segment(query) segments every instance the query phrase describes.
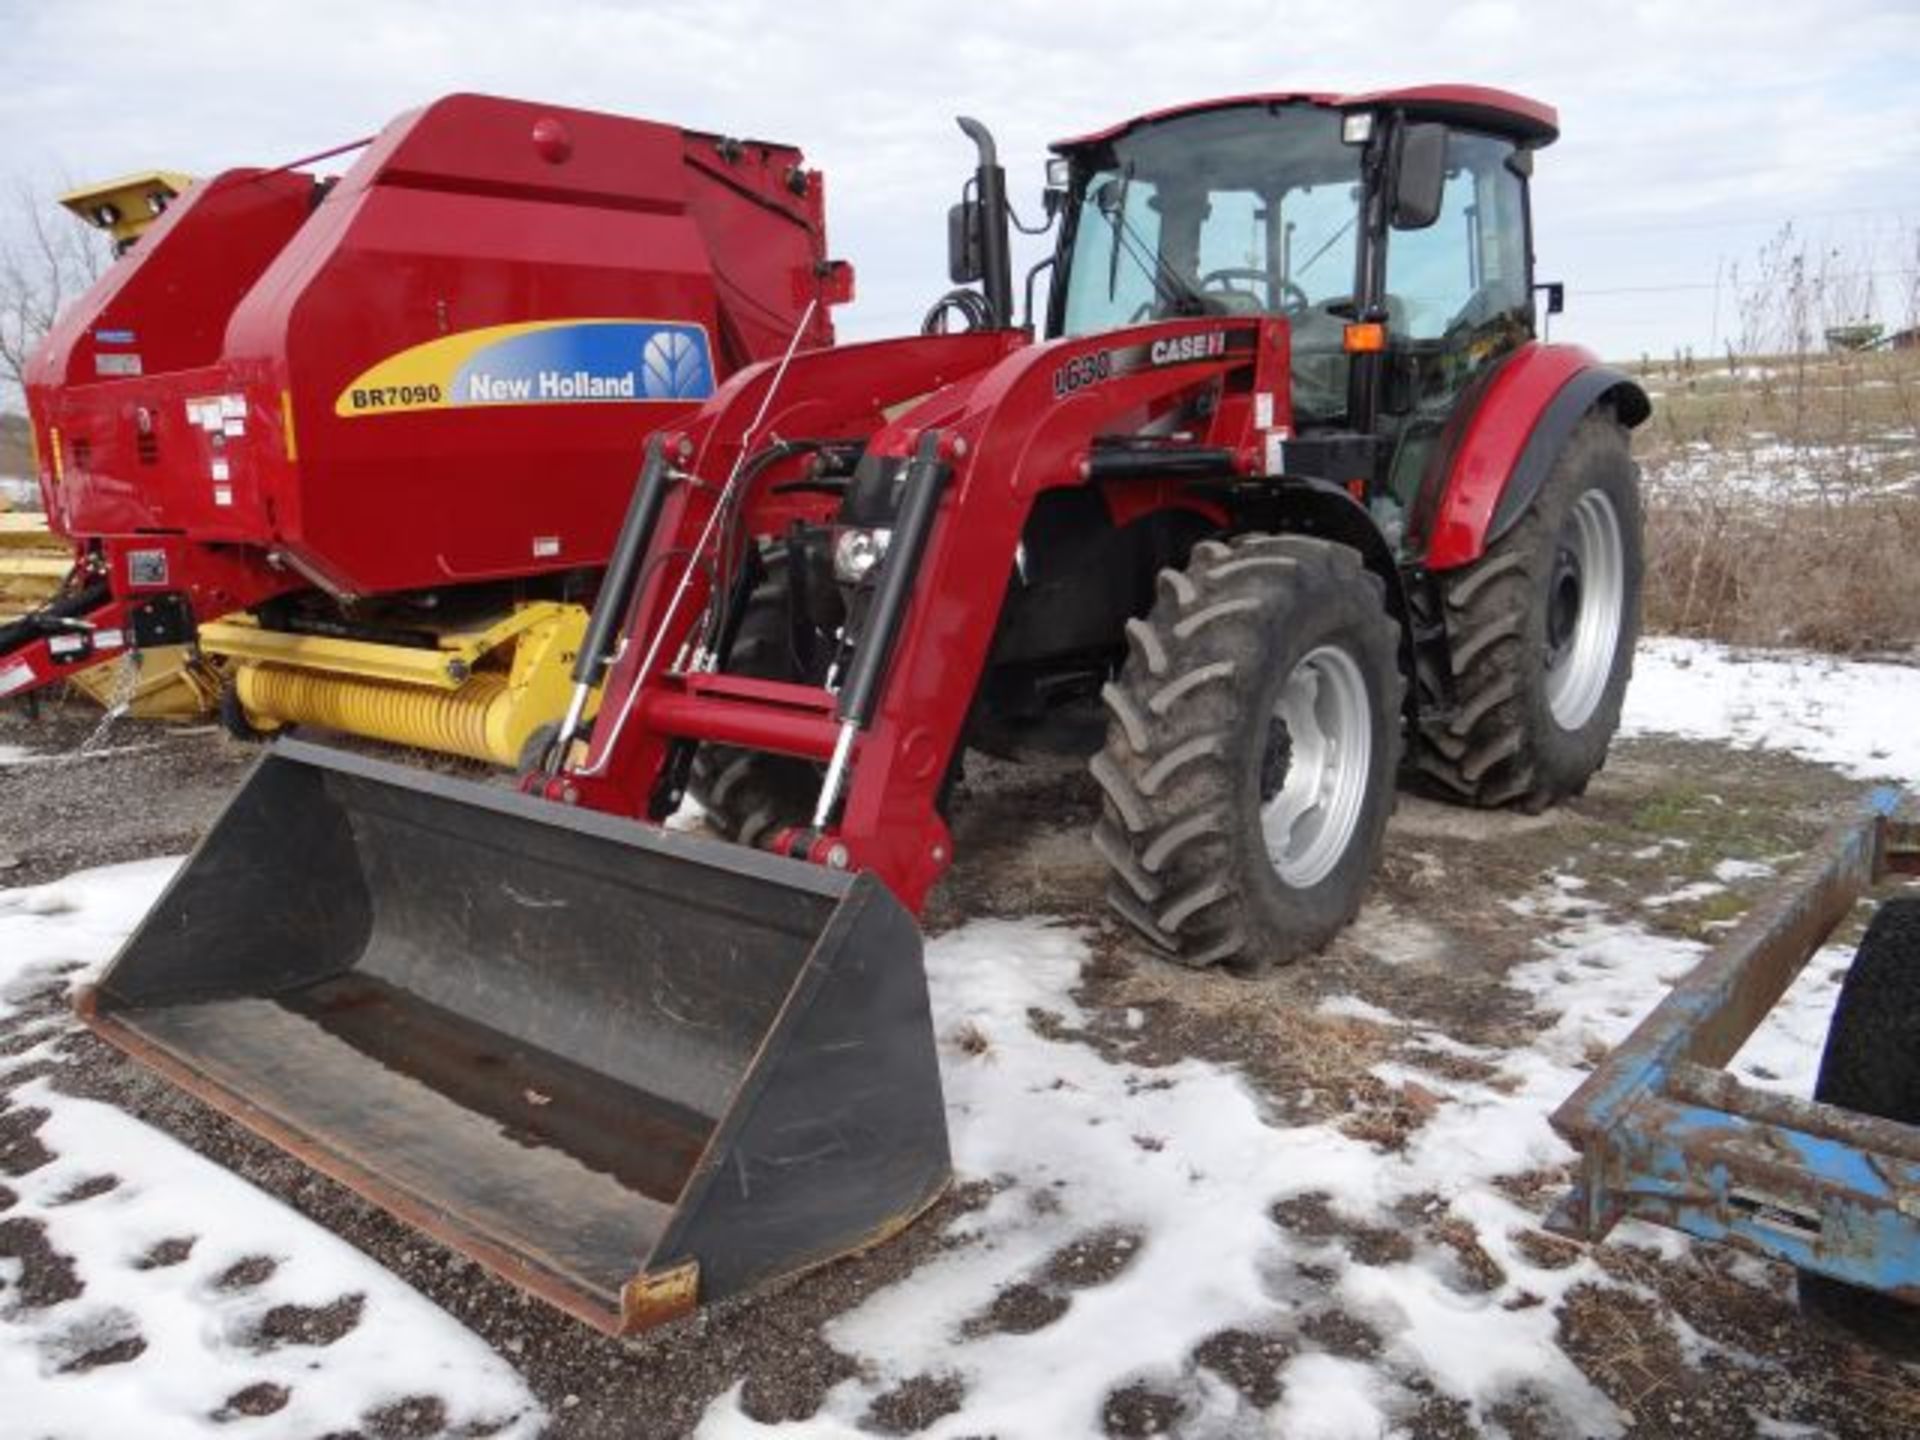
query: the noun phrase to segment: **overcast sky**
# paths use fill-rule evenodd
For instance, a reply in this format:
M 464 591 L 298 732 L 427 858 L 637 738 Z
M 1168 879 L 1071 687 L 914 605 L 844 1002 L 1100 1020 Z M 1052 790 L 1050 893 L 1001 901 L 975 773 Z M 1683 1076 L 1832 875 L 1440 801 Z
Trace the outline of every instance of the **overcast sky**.
M 1035 212 L 1046 142 L 1172 102 L 1271 88 L 1357 89 L 1441 81 L 1494 84 L 1558 105 L 1563 138 L 1540 157 L 1534 184 L 1540 278 L 1567 281 L 1570 303 L 1555 332 L 1621 358 L 1683 346 L 1722 348 L 1740 332 L 1731 268 L 1752 276 L 1760 247 L 1786 222 L 1840 275 L 1872 278 L 1878 320 L 1906 320 L 1920 219 L 1920 5 L 1916 0 L 1601 4 L 1330 0 L 1315 4 L 1158 3 L 725 0 L 634 0 L 631 4 L 481 0 L 220 4 L 125 0 L 0 0 L 0 175 L 25 175 L 43 186 L 157 166 L 205 174 L 232 165 L 278 163 L 372 131 L 399 112 L 449 90 L 481 90 L 795 142 L 827 173 L 831 246 L 858 267 L 861 298 L 838 316 L 843 336 L 879 335 L 911 327 L 944 284 L 944 213 L 971 161 L 950 117 L 971 112 L 996 129 L 1016 205 Z

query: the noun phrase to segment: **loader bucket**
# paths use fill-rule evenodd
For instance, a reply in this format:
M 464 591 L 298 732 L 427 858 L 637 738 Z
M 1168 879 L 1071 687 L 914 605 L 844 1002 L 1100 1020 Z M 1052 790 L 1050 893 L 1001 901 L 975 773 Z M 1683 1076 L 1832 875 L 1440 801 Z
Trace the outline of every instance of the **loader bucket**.
M 631 1332 L 886 1239 L 933 1202 L 950 1177 L 944 1115 L 917 927 L 878 881 L 288 740 L 270 750 L 80 1007 L 106 1039 L 327 1174 L 542 1298 L 611 1333 Z

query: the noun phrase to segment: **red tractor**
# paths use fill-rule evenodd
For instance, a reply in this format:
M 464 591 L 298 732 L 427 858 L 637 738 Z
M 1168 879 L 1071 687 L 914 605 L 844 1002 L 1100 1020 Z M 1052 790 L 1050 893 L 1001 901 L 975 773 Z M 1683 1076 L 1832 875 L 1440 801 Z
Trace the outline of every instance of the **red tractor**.
M 1268 94 L 1182 106 L 1057 145 L 1046 202 L 1059 226 L 1043 315 L 1016 319 L 1004 176 L 985 129 L 966 120 L 980 163 L 950 223 L 954 280 L 922 336 L 802 352 L 737 373 L 684 426 L 654 435 L 574 671 L 575 703 L 518 796 L 285 743 L 271 754 L 87 1004 L 101 1031 L 431 1230 L 595 1322 L 628 1329 L 871 1241 L 915 1214 L 947 1179 L 944 1125 L 915 932 L 906 920 L 954 858 L 946 815 L 964 754 L 1086 750 L 1105 801 L 1092 841 L 1112 867 L 1112 903 L 1158 950 L 1182 963 L 1257 969 L 1325 945 L 1359 906 L 1402 772 L 1471 804 L 1539 807 L 1580 790 L 1605 758 L 1632 661 L 1641 568 L 1641 514 L 1627 432 L 1649 414 L 1643 391 L 1581 349 L 1537 340 L 1528 190 L 1534 154 L 1557 134 L 1551 108 L 1485 88 L 1435 87 L 1356 95 Z M 690 793 L 733 847 L 659 831 Z
M 1261 966 L 1320 947 L 1352 916 L 1371 873 L 1402 761 L 1460 800 L 1538 808 L 1581 789 L 1603 760 L 1618 717 L 1637 628 L 1641 521 L 1627 431 L 1649 413 L 1643 392 L 1578 348 L 1537 342 L 1527 192 L 1533 152 L 1556 134 L 1552 110 L 1492 91 L 1439 88 L 1360 97 L 1264 96 L 1166 112 L 1058 145 L 1049 204 L 1062 216 L 1041 343 L 1014 322 L 1002 175 L 983 129 L 974 196 L 954 214 L 954 277 L 984 281 L 941 302 L 976 333 L 845 348 L 745 375 L 654 461 L 650 478 L 675 500 L 651 550 L 710 554 L 711 566 L 655 575 L 626 623 L 606 721 L 545 792 L 615 813 L 661 818 L 686 786 L 732 839 L 880 875 L 915 909 L 951 859 L 945 801 L 966 747 L 1002 754 L 1085 746 L 1107 802 L 1093 841 L 1114 869 L 1114 906 L 1156 945 L 1186 963 Z M 798 523 L 771 507 L 798 489 L 821 494 L 815 517 Z

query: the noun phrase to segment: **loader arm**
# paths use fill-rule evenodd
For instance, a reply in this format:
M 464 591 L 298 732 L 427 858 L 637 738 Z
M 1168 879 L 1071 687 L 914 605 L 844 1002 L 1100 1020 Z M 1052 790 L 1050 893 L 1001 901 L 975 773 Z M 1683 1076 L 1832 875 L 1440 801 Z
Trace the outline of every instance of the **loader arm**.
M 548 797 L 612 813 L 656 818 L 655 792 L 671 743 L 727 722 L 731 694 L 669 673 L 712 595 L 712 571 L 688 559 L 714 517 L 725 478 L 747 459 L 746 446 L 794 438 L 863 440 L 886 429 L 888 417 L 1001 360 L 1020 340 L 1005 331 L 849 346 L 797 355 L 785 367 L 770 361 L 734 376 L 667 446 L 677 477 L 664 504 L 619 631 L 620 645 L 606 672 L 601 717 L 582 761 L 542 787 Z M 831 514 L 832 495 L 804 499 L 777 492 L 799 472 L 797 462 L 771 466 L 753 480 L 751 533 L 777 533 L 787 517 Z M 809 756 L 816 749 L 795 717 L 814 707 L 804 705 L 770 721 L 756 737 L 771 748 Z
M 878 875 L 909 908 L 917 911 L 953 856 L 951 838 L 936 805 L 990 651 L 1024 527 L 1038 496 L 1049 490 L 1095 483 L 1095 442 L 1130 437 L 1181 404 L 1205 393 L 1203 422 L 1172 446 L 1206 458 L 1227 479 L 1262 474 L 1267 435 L 1286 435 L 1287 326 L 1270 318 L 1177 320 L 1032 347 L 1005 332 L 843 349 L 794 361 L 755 436 L 865 433 L 868 456 L 908 462 L 935 431 L 942 492 L 870 716 L 862 718 L 847 761 L 844 800 L 826 824 L 783 832 L 775 842 L 786 853 Z M 584 760 L 545 785 L 548 796 L 630 815 L 660 814 L 661 776 L 675 741 L 722 743 L 830 762 L 847 727 L 843 694 L 820 687 L 744 680 L 682 668 L 696 618 L 711 598 L 712 561 L 695 553 L 777 367 L 746 372 L 707 406 L 680 446 L 698 483 L 680 483 L 662 516 L 593 739 Z M 779 471 L 769 471 L 758 483 L 774 489 Z M 1134 495 L 1115 508 L 1138 508 Z

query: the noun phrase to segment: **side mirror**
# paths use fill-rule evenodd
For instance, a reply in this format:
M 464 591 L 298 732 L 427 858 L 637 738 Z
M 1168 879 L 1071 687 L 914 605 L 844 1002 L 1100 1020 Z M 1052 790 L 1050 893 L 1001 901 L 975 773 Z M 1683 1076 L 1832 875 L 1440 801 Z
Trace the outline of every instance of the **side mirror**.
M 985 272 L 983 253 L 981 207 L 977 201 L 965 200 L 950 208 L 948 221 L 949 268 L 950 280 L 957 285 L 966 285 L 982 280 Z
M 1564 312 L 1565 290 L 1564 282 L 1541 282 L 1533 287 L 1536 292 L 1544 292 L 1546 297 L 1545 311 L 1549 315 L 1558 315 Z
M 1445 171 L 1447 127 L 1436 123 L 1402 125 L 1399 134 L 1398 159 L 1391 217 L 1392 228 L 1399 230 L 1419 230 L 1431 226 L 1439 218 L 1446 175 Z
M 1044 212 L 1050 221 L 1058 216 L 1066 207 L 1068 192 L 1063 188 L 1048 187 L 1042 191 L 1042 204 Z

